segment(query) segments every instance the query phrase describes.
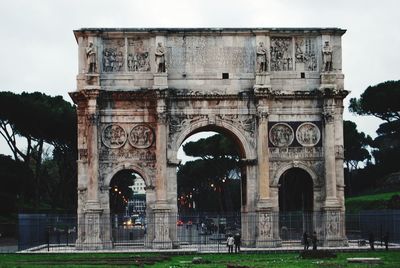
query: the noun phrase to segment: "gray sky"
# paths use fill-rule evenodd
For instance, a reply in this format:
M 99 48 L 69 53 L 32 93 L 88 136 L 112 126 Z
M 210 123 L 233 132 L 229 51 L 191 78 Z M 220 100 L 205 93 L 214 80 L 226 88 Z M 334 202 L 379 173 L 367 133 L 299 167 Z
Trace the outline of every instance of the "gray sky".
M 0 0 L 0 46 L 2 53 L 0 68 L 0 89 L 19 93 L 23 91 L 40 91 L 50 95 L 60 95 L 70 101 L 67 93 L 76 90 L 77 58 L 77 46 L 72 31 L 84 27 L 338 27 L 347 29 L 347 33 L 343 36 L 343 71 L 345 75 L 345 89 L 352 91 L 346 102 L 345 119 L 355 121 L 361 130 L 374 136 L 379 123 L 378 119 L 352 116 L 347 112 L 348 100 L 352 97 L 358 97 L 367 87 L 388 80 L 399 80 L 400 46 L 400 20 L 398 16 L 400 2 L 395 0 L 382 0 L 378 1 L 362 0 L 357 1 L 343 0 L 328 1 L 314 0 L 225 0 L 189 0 L 161 1 L 155 0 L 147 1 L 127 0 L 123 1 L 85 0 L 11 0 Z M 0 153 L 9 153 L 1 139 L 0 144 Z

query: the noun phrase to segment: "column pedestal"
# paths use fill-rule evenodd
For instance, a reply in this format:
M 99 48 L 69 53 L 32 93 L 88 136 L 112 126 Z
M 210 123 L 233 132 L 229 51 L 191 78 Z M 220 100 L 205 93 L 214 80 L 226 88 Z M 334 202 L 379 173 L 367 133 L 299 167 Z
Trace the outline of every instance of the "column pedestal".
M 326 91 L 324 90 L 329 89 L 335 91 L 336 91 L 337 87 L 337 77 L 335 73 L 329 72 L 323 72 L 325 73 L 321 73 L 320 77 L 321 81 L 320 90 L 322 91 Z
M 152 247 L 155 249 L 172 249 L 172 242 L 170 238 L 169 227 L 172 220 L 175 225 L 176 223 L 174 218 L 170 217 L 170 209 L 166 203 L 157 203 L 153 209 L 154 223 L 154 239 L 152 242 Z
M 101 216 L 104 210 L 100 208 L 100 204 L 96 201 L 88 201 L 86 204 L 86 208 L 84 212 L 84 229 L 85 231 L 84 238 L 77 241 L 76 246 L 77 249 L 88 250 L 92 250 L 111 249 L 112 247 L 112 241 L 102 237 L 103 229 L 105 228 L 109 228 L 108 224 L 101 222 Z
M 154 73 L 154 83 L 153 88 L 156 89 L 164 89 L 168 88 L 168 77 L 167 73 Z
M 263 92 L 268 90 L 271 89 L 270 73 L 256 73 L 256 81 L 254 87 L 254 91 L 257 92 Z
M 279 238 L 274 236 L 275 233 L 274 228 L 278 228 L 279 224 L 278 218 L 278 214 L 273 211 L 269 200 L 260 200 L 257 206 L 256 214 L 257 230 L 256 248 L 271 247 L 277 247 L 281 246 L 281 242 Z
M 85 85 L 84 89 L 100 89 L 100 75 L 96 73 L 88 73 L 85 75 L 86 79 L 86 87 Z
M 324 207 L 323 221 L 324 235 L 323 246 L 332 247 L 347 246 L 348 244 L 347 240 L 345 236 L 344 223 L 344 213 L 338 208 L 334 208 Z

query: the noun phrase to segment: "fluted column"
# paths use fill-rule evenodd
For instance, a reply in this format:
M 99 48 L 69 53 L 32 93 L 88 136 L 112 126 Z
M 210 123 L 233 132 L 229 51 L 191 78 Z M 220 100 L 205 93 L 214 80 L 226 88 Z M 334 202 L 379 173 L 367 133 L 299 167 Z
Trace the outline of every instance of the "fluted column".
M 335 130 L 334 117 L 335 117 L 333 104 L 334 100 L 329 98 L 324 105 L 324 110 L 323 115 L 325 124 L 324 125 L 324 149 L 325 171 L 325 200 L 324 207 L 337 207 L 339 206 L 337 198 L 336 189 L 336 171 L 335 148 Z
M 171 210 L 167 200 L 167 112 L 165 100 L 165 92 L 158 92 L 157 109 L 156 147 L 156 176 L 155 180 L 156 200 L 153 208 L 153 212 L 155 228 L 154 233 L 153 248 L 172 248 L 172 242 L 170 238 L 170 225 L 171 221 L 176 222 L 170 214 Z
M 258 168 L 259 188 L 259 202 L 265 202 L 269 201 L 270 196 L 269 189 L 269 161 L 268 138 L 268 113 L 267 108 L 259 108 L 258 115 L 259 113 L 259 123 L 258 130 L 257 149 Z

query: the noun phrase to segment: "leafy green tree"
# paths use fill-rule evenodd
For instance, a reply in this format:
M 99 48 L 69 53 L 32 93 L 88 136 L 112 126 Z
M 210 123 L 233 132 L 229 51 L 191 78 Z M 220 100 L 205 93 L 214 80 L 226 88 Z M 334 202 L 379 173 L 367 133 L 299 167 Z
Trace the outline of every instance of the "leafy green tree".
M 371 160 L 371 156 L 367 148 L 372 142 L 372 138 L 364 133 L 357 130 L 357 126 L 354 122 L 345 120 L 343 124 L 344 130 L 344 161 L 349 171 L 358 168 L 359 163 L 367 160 Z
M 351 111 L 360 115 L 372 115 L 383 120 L 385 122 L 380 125 L 377 131 L 378 136 L 376 137 L 371 145 L 375 148 L 373 154 L 376 164 L 382 168 L 383 175 L 399 170 L 398 161 L 400 157 L 400 80 L 398 81 L 387 81 L 374 86 L 369 86 L 363 93 L 359 99 L 353 98 L 350 101 L 350 111 Z
M 14 159 L 23 163 L 31 169 L 34 175 L 33 186 L 30 190 L 34 192 L 34 201 L 36 208 L 41 201 L 46 201 L 51 202 L 52 200 L 41 200 L 46 194 L 42 193 L 43 186 L 46 182 L 41 180 L 45 177 L 42 168 L 44 151 L 47 145 L 53 146 L 54 150 L 53 152 L 60 172 L 61 179 L 67 180 L 76 186 L 76 171 L 74 162 L 76 161 L 76 117 L 75 108 L 69 103 L 63 100 L 61 96 L 52 97 L 39 92 L 29 93 L 15 94 L 11 92 L 0 92 L 0 129 L 0 133 L 7 143 L 12 152 Z M 76 197 L 76 190 L 68 194 Z M 71 204 L 64 203 L 64 205 L 70 206 Z M 71 164 L 62 166 L 67 162 Z M 47 191 L 52 191 L 55 189 L 47 189 Z M 20 141 L 25 139 L 25 143 Z M 47 192 L 47 196 L 51 195 Z
M 240 167 L 240 155 L 236 145 L 232 140 L 220 134 L 217 134 L 210 137 L 193 142 L 189 142 L 183 146 L 185 154 L 199 159 L 193 161 L 189 161 L 179 167 L 178 172 L 178 190 L 179 206 L 181 210 L 185 208 L 185 203 L 192 204 L 193 200 L 197 211 L 206 211 L 227 212 L 238 211 L 240 208 L 240 176 L 241 172 Z
M 357 174 L 359 163 L 371 160 L 371 156 L 367 148 L 372 142 L 372 138 L 364 133 L 357 130 L 357 126 L 354 122 L 350 121 L 344 121 L 343 125 L 344 131 L 344 161 L 346 166 L 345 175 L 346 185 L 347 185 L 346 189 L 347 193 L 352 194 L 353 192 L 353 181 L 356 177 L 353 176 L 353 174 Z

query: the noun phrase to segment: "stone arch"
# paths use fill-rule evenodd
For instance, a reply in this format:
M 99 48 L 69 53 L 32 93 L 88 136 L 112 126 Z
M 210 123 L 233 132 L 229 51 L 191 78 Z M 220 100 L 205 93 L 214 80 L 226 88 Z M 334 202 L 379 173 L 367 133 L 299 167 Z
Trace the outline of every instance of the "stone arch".
M 234 125 L 223 121 L 216 121 L 215 123 L 211 123 L 206 118 L 205 120 L 201 120 L 194 123 L 185 127 L 177 136 L 170 151 L 170 155 L 172 155 L 174 159 L 176 159 L 179 148 L 186 138 L 193 134 L 203 131 L 215 131 L 225 133 L 234 140 L 239 147 L 242 154 L 242 158 L 252 159 L 256 159 L 256 151 L 249 141 L 242 132 L 241 130 Z
M 314 170 L 307 165 L 301 162 L 293 161 L 294 162 L 287 163 L 278 168 L 274 175 L 272 177 L 273 179 L 271 185 L 273 187 L 278 187 L 279 181 L 283 173 L 292 168 L 298 168 L 302 169 L 307 172 L 310 176 L 313 182 L 313 187 L 319 186 L 319 182 L 317 174 Z
M 143 179 L 145 181 L 146 187 L 151 186 L 152 186 L 152 182 L 151 180 L 144 170 L 137 165 L 133 163 L 127 162 L 124 162 L 120 163 L 109 172 L 105 175 L 104 184 L 104 186 L 109 187 L 110 183 L 112 179 L 119 171 L 124 170 L 132 170 L 139 174 Z

